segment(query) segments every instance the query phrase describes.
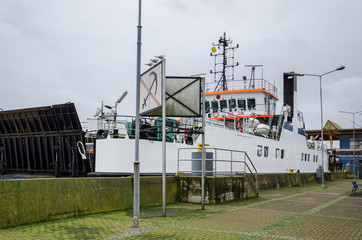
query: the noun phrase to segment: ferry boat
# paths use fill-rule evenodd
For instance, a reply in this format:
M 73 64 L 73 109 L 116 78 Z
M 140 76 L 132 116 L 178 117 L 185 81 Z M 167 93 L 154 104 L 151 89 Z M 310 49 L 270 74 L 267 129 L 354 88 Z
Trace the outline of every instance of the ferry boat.
M 215 68 L 212 72 L 215 77 L 215 81 L 206 85 L 204 109 L 205 107 L 205 125 L 202 129 L 200 118 L 167 118 L 166 170 L 167 174 L 198 174 L 200 170 L 200 164 L 194 164 L 199 158 L 193 153 L 200 152 L 201 132 L 205 133 L 207 152 L 211 152 L 206 168 L 208 175 L 221 174 L 237 174 L 246 171 L 245 163 L 247 158 L 250 162 L 248 168 L 252 167 L 258 173 L 289 173 L 294 172 L 311 173 L 316 171 L 322 164 L 321 143 L 312 138 L 307 138 L 303 114 L 297 108 L 297 93 L 296 76 L 289 73 L 284 73 L 284 104 L 280 111 L 276 112 L 277 101 L 279 101 L 277 88 L 262 77 L 256 78 L 256 70 L 263 65 L 245 65 L 252 70 L 250 79 L 244 77 L 240 80 L 234 79 L 233 69 L 240 64 L 234 62 L 234 56 L 229 56 L 238 46 L 233 47 L 230 39 L 224 34 L 217 43 L 213 45 L 211 56 L 215 57 Z M 135 150 L 134 132 L 135 120 L 131 118 L 117 115 L 116 108 L 108 113 L 103 113 L 103 103 L 102 108 L 89 122 L 87 135 L 88 139 L 95 139 L 95 174 L 113 174 L 128 175 L 133 173 L 134 154 Z M 161 174 L 162 158 L 162 149 L 161 118 L 142 118 L 140 134 L 140 173 L 146 175 Z M 328 171 L 327 153 L 325 155 L 323 170 Z M 231 78 L 227 76 L 228 69 L 232 71 Z

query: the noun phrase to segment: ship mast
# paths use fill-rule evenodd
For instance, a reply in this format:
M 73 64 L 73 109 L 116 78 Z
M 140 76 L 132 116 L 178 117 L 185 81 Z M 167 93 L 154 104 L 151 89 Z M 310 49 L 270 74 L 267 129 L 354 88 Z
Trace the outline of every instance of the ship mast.
M 228 90 L 227 83 L 228 80 L 227 77 L 231 77 L 230 80 L 234 80 L 234 67 L 239 65 L 238 61 L 235 65 L 234 60 L 234 50 L 239 47 L 239 43 L 234 47 L 231 46 L 232 40 L 226 38 L 226 34 L 225 31 L 223 37 L 220 37 L 217 44 L 213 43 L 212 52 L 209 56 L 214 56 L 214 70 L 210 70 L 210 73 L 214 74 L 214 81 L 219 83 L 215 87 L 214 91 L 218 91 L 222 90 L 223 91 Z M 231 75 L 226 74 L 228 68 L 232 69 Z M 216 47 L 221 51 L 215 52 L 217 51 Z M 230 64 L 228 66 L 228 60 L 230 60 Z

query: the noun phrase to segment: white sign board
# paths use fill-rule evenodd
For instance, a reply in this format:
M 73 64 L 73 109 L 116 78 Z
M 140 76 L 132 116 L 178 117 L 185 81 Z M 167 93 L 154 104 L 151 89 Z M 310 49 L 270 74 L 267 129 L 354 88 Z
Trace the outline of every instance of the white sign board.
M 163 72 L 164 74 L 163 67 L 164 69 L 163 61 L 161 61 L 145 72 L 141 75 L 140 80 L 140 115 L 147 115 L 147 113 L 152 112 L 158 109 L 161 109 L 162 103 L 162 86 Z
M 201 77 L 166 77 L 166 112 L 167 116 L 174 117 L 201 117 Z
M 178 77 L 166 77 L 166 113 L 167 117 L 201 117 L 201 77 Z M 142 114 L 148 116 L 162 116 L 162 111 L 161 107 L 152 111 L 148 111 L 147 114 Z

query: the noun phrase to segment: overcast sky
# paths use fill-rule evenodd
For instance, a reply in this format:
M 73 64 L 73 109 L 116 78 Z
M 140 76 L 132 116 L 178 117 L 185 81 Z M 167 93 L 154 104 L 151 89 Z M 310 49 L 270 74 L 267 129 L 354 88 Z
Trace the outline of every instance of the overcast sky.
M 155 55 L 164 54 L 167 58 L 167 75 L 189 75 L 209 72 L 214 64 L 210 52 L 212 42 L 216 42 L 224 32 L 240 46 L 236 53 L 236 60 L 240 62 L 241 67 L 236 71 L 236 78 L 250 75 L 250 70 L 242 67 L 246 64 L 263 64 L 264 78 L 278 86 L 280 102 L 282 102 L 282 80 L 283 72 L 295 71 L 303 73 L 322 74 L 345 64 L 346 69 L 323 77 L 324 120 L 331 120 L 346 128 L 352 128 L 352 116 L 337 111 L 362 111 L 362 0 L 262 0 L 231 0 L 227 1 L 205 0 L 144 0 L 142 8 L 142 71 L 147 69 L 146 63 Z M 128 95 L 118 108 L 119 114 L 135 114 L 135 106 L 137 30 L 138 16 L 138 1 L 134 0 L 0 0 L 0 108 L 7 110 L 74 102 L 81 121 L 93 116 L 103 99 L 105 104 L 112 105 L 124 91 L 128 89 Z M 319 79 L 315 77 L 303 77 L 298 79 L 298 100 L 299 108 L 304 114 L 307 129 L 320 129 Z M 356 116 L 356 123 L 362 126 L 362 116 Z M 207 80 L 212 81 L 212 76 L 208 73 Z

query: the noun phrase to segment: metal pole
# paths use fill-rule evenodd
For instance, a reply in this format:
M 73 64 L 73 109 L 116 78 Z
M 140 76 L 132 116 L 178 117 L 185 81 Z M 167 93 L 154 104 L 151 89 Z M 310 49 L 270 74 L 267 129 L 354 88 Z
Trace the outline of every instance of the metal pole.
M 231 159 L 231 170 L 230 174 L 232 174 L 232 166 L 233 162 L 232 151 L 230 151 L 231 157 L 230 155 Z
M 320 98 L 321 116 L 321 140 L 322 158 L 322 189 L 324 186 L 324 143 L 323 145 L 324 140 L 324 136 L 323 117 L 323 111 L 322 94 L 322 76 L 319 76 L 320 80 Z
M 4 175 L 3 174 L 3 160 L 4 162 L 3 157 L 3 151 L 2 147 L 0 147 L 0 176 Z M 0 145 L 1 146 L 1 143 Z
M 355 137 L 355 113 L 351 114 L 353 115 L 353 141 L 354 145 L 353 150 L 353 161 L 354 165 L 353 176 L 355 182 L 355 164 L 356 166 L 355 153 L 356 146 Z
M 223 79 L 223 91 L 227 90 L 226 73 L 225 69 L 226 69 L 227 62 L 226 53 L 226 35 L 224 31 L 223 46 L 223 73 L 222 71 L 223 77 L 222 75 Z
M 180 153 L 180 149 L 178 149 L 178 153 L 177 162 L 177 168 L 176 177 L 179 173 L 179 165 Z
M 355 114 L 361 113 L 362 111 L 352 112 L 343 111 L 339 111 L 339 112 L 344 113 L 352 114 L 353 118 L 352 117 L 353 123 L 353 140 L 352 140 L 354 144 L 353 151 L 353 176 L 355 182 L 356 166 L 355 149 L 356 149 L 355 132 Z M 358 170 L 357 173 L 359 172 Z
M 140 135 L 139 131 L 140 127 L 139 128 L 140 120 L 140 72 L 141 50 L 141 32 L 142 28 L 141 23 L 141 12 L 142 0 L 139 0 L 138 24 L 137 29 L 137 58 L 136 89 L 136 107 L 135 140 L 135 151 L 134 174 L 134 206 L 133 204 L 134 212 L 133 227 L 138 229 L 139 225 L 139 221 L 140 213 L 139 209 L 140 197 L 139 191 L 140 187 L 140 173 L 139 168 L 140 170 L 139 153 L 139 135 Z
M 162 207 L 163 205 L 162 213 L 162 217 L 166 217 L 166 84 L 165 77 L 166 61 L 167 60 L 163 59 L 163 63 L 162 76 L 163 74 L 162 81 L 162 196 L 163 202 Z
M 214 161 L 215 163 L 215 172 L 214 170 L 216 176 L 217 170 L 217 160 L 218 160 L 217 155 L 217 151 L 216 147 L 214 151 L 215 155 Z
M 336 71 L 340 71 L 346 68 L 342 65 L 334 70 L 333 70 L 320 75 L 314 74 L 307 74 L 295 73 L 291 73 L 295 76 L 312 76 L 319 77 L 320 83 L 320 95 L 321 121 L 321 141 L 322 159 L 322 187 L 324 187 L 324 146 L 323 141 L 324 143 L 324 139 L 323 116 L 323 111 L 322 92 L 322 77 L 325 75 L 332 73 Z
M 205 87 L 205 78 L 202 78 L 202 122 L 202 127 L 203 131 L 202 136 L 202 167 L 201 186 L 201 210 L 203 210 L 205 209 L 204 204 L 205 206 L 205 161 L 206 157 L 205 140 L 205 92 L 206 94 Z

